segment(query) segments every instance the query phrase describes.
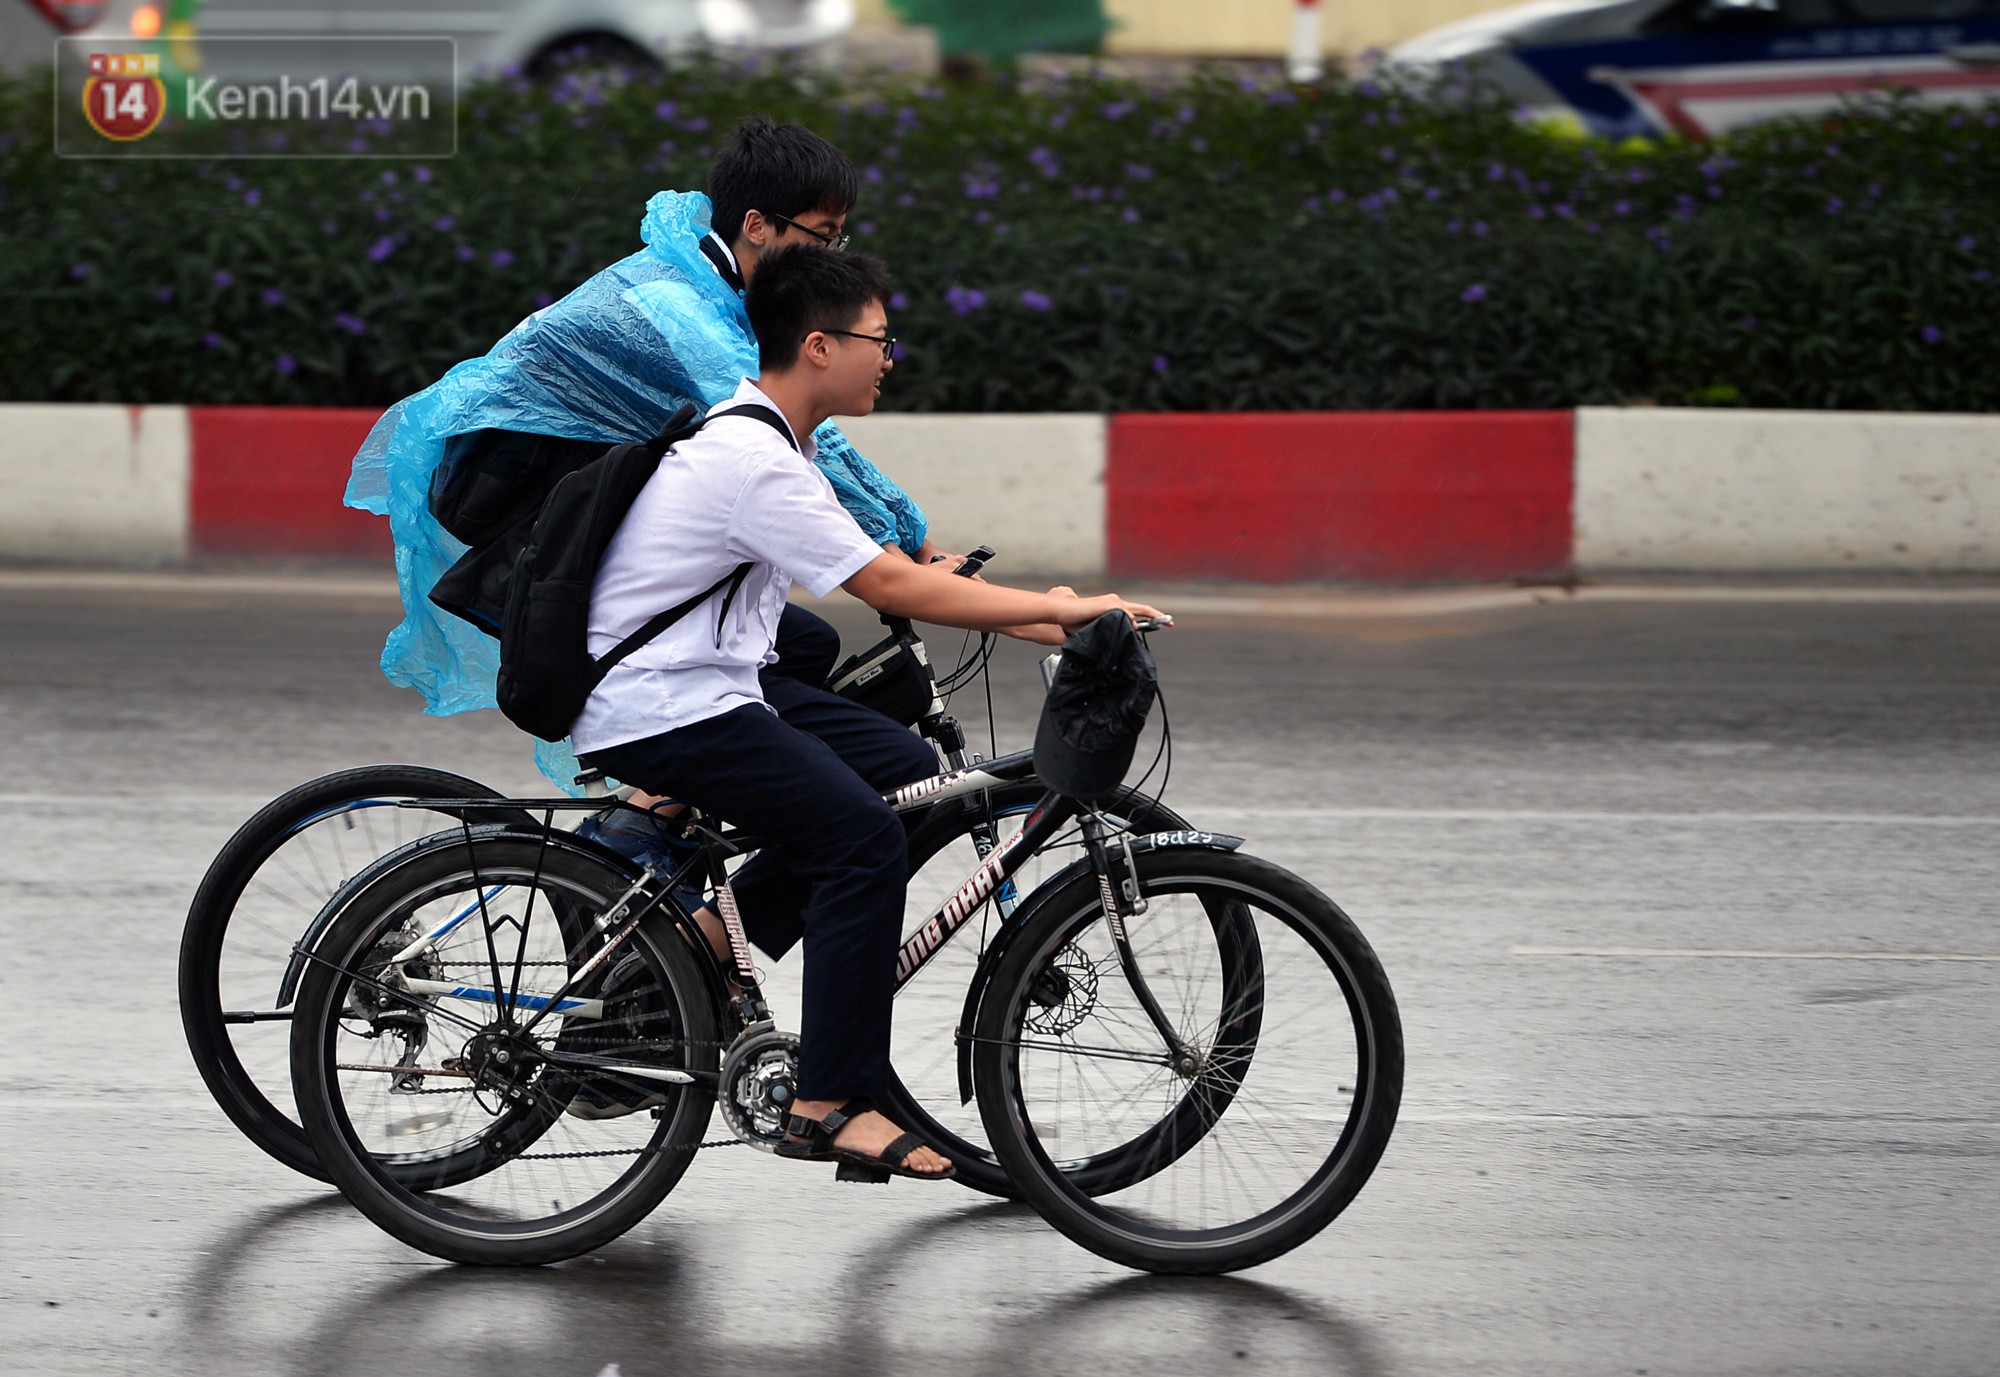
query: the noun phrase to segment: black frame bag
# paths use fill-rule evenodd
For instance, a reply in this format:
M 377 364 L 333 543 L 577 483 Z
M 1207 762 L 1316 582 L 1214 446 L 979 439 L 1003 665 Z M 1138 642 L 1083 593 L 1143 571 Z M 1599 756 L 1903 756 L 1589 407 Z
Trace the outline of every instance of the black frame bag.
M 931 712 L 936 703 L 935 679 L 922 642 L 904 618 L 884 619 L 892 628 L 891 636 L 842 662 L 829 677 L 828 690 L 878 712 L 904 726 L 912 726 Z

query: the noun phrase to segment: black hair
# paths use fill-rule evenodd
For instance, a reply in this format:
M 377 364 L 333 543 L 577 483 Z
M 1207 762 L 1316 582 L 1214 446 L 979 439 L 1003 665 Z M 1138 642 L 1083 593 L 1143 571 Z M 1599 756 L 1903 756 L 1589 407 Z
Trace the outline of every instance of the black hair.
M 708 193 L 712 206 L 712 227 L 725 244 L 732 245 L 742 233 L 745 218 L 752 209 L 793 219 L 816 210 L 843 217 L 853 209 L 860 191 L 854 166 L 834 145 L 799 124 L 775 124 L 765 116 L 747 116 L 725 142 L 709 170 Z
M 805 337 L 814 332 L 850 328 L 870 304 L 888 299 L 893 288 L 884 262 L 869 255 L 840 253 L 812 245 L 784 246 L 762 257 L 746 293 L 745 308 L 758 342 L 760 367 L 766 372 L 789 368 L 797 359 Z

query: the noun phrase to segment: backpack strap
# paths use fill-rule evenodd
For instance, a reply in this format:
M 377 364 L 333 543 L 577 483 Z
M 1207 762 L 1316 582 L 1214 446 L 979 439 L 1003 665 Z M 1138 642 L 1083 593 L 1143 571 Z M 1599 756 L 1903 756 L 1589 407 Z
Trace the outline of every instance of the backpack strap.
M 729 605 L 754 566 L 751 562 L 744 562 L 706 589 L 673 608 L 655 615 L 630 634 L 604 656 L 594 661 L 590 686 L 594 690 L 612 668 L 686 616 L 703 602 L 724 589 L 728 590 L 718 622 L 726 616 Z
M 717 593 L 726 590 L 717 617 L 717 638 L 734 599 L 754 566 L 745 561 L 711 586 L 673 608 L 651 617 L 593 665 L 592 690 L 600 683 L 610 669 L 644 646 Z M 774 429 L 796 453 L 800 450 L 787 421 L 775 410 L 756 402 L 713 412 L 691 428 L 687 423 L 693 408 L 682 407 L 653 441 L 658 453 L 722 416 L 740 415 L 760 421 Z
M 780 414 L 772 408 L 758 403 L 747 403 L 743 405 L 710 412 L 703 422 L 703 427 L 725 416 L 743 416 L 757 419 L 774 429 L 795 452 L 802 452 L 799 443 L 794 436 L 790 426 Z

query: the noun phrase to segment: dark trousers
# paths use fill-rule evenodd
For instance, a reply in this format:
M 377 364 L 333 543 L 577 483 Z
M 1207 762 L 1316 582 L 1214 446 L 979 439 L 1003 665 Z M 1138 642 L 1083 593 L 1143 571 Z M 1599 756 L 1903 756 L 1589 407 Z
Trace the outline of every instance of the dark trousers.
M 784 660 L 761 676 L 769 707 L 751 705 L 657 736 L 591 753 L 585 762 L 651 792 L 672 796 L 772 841 L 735 875 L 733 885 L 746 928 L 759 947 L 776 957 L 803 937 L 804 967 L 799 1095 L 807 1100 L 882 1095 L 888 1088 L 891 1003 L 908 873 L 905 827 L 879 794 L 938 772 L 937 756 L 926 742 L 887 718 L 828 692 L 806 678 L 777 673 Z M 814 630 L 802 621 L 793 630 L 802 636 Z

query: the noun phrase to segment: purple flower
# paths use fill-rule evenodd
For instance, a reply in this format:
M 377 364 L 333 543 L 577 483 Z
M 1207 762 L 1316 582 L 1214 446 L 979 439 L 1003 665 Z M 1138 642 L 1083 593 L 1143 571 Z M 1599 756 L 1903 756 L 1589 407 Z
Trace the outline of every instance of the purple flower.
M 1956 246 L 1959 250 L 1967 252 L 1973 251 L 1977 245 L 1976 237 L 1970 235 L 1966 235 L 1957 240 Z
M 227 342 L 221 334 L 211 330 L 204 333 L 202 337 L 202 343 L 204 347 L 212 350 L 224 347 Z
M 375 241 L 367 251 L 367 257 L 371 262 L 380 263 L 393 254 L 397 246 L 397 242 L 394 236 L 382 236 Z
M 261 191 L 256 188 L 250 188 L 243 193 L 243 201 L 246 206 L 255 207 L 261 203 Z
M 916 199 L 913 193 L 907 192 L 903 192 L 897 198 L 897 206 L 904 208 L 908 208 L 913 207 L 916 203 Z
M 545 291 L 539 291 L 534 294 L 533 303 L 537 310 L 547 307 L 552 303 L 553 299 L 551 295 Z
M 1633 209 L 1631 201 L 1620 199 L 1613 204 L 1613 213 L 1621 217 L 1628 216 Z
M 439 232 L 447 232 L 455 227 L 455 218 L 448 215 L 438 217 L 433 222 L 433 229 Z
M 1137 109 L 1137 102 L 1129 100 L 1120 100 L 1104 106 L 1100 113 L 1106 120 L 1117 121 L 1122 119 Z
M 294 357 L 287 353 L 278 355 L 274 363 L 275 370 L 281 375 L 290 376 L 296 372 L 297 363 Z
M 872 165 L 862 170 L 862 180 L 872 184 L 879 184 L 883 179 L 883 175 L 879 168 Z
M 1128 206 L 1121 211 L 1121 218 L 1125 223 L 1136 224 L 1141 220 L 1140 212 L 1135 208 Z
M 1647 240 L 1661 250 L 1671 249 L 1672 241 L 1671 237 L 1664 228 L 1657 226 L 1647 228 L 1645 235 Z
M 471 246 L 460 244 L 456 250 L 456 257 L 463 262 L 469 262 L 475 259 L 477 255 L 475 250 Z
M 1565 218 L 1572 218 L 1574 214 L 1573 207 L 1566 203 L 1559 203 L 1553 207 L 1554 212 L 1558 217 Z
M 1920 332 L 1920 337 L 1923 343 L 1930 345 L 1937 345 L 1942 340 L 1942 332 L 1939 328 L 1932 325 L 1925 325 Z
M 216 270 L 212 277 L 213 284 L 217 287 L 226 289 L 233 285 L 234 281 L 233 274 L 226 270 Z
M 497 249 L 489 257 L 489 264 L 496 269 L 505 269 L 515 261 L 515 255 L 511 250 L 503 249 Z
M 1531 217 L 1538 220 L 1546 218 L 1546 211 L 1540 204 L 1530 205 L 1528 213 Z
M 1454 218 L 1447 223 L 1446 228 L 1448 233 L 1458 234 L 1462 230 L 1462 222 L 1458 219 Z
M 322 223 L 321 228 L 324 235 L 331 236 L 339 232 L 339 224 L 332 220 L 327 220 Z
M 1030 310 L 1038 312 L 1048 312 L 1052 307 L 1053 303 L 1050 297 L 1042 293 L 1031 290 L 1024 290 L 1020 293 L 1019 301 L 1022 306 Z
M 1990 270 L 1985 268 L 1981 268 L 1974 271 L 1971 276 L 1973 280 L 1982 283 L 1990 280 L 1992 275 Z
M 399 179 L 397 173 L 393 170 L 385 170 L 380 175 L 381 182 L 387 185 L 393 185 L 397 183 Z
M 1482 220 L 1475 220 L 1472 225 L 1471 231 L 1475 237 L 1484 237 L 1488 232 L 1489 226 Z
M 419 165 L 412 170 L 412 178 L 420 184 L 429 185 L 433 180 L 433 174 L 427 166 Z
M 337 312 L 333 318 L 333 324 L 338 328 L 356 336 L 364 334 L 366 330 L 366 325 L 364 321 L 348 312 Z
M 1155 374 L 1163 376 L 1169 372 L 1170 366 L 1168 358 L 1163 355 L 1156 355 L 1151 361 L 1150 367 Z
M 946 292 L 945 299 L 953 311 L 961 317 L 983 308 L 986 303 L 985 293 L 979 289 L 962 287 L 954 285 Z
M 88 278 L 92 271 L 92 265 L 84 261 L 73 264 L 69 275 L 75 280 L 82 280 Z
M 225 180 L 225 185 L 228 190 L 232 192 L 238 191 L 242 189 L 244 185 L 241 178 L 232 175 Z
M 1488 164 L 1487 175 L 1490 181 L 1499 181 L 1505 178 L 1506 170 L 1503 165 L 1497 162 L 1493 162 Z
M 908 296 L 904 293 L 900 291 L 893 293 L 888 303 L 889 309 L 893 311 L 902 311 L 908 308 Z
M 1481 283 L 1474 283 L 1465 288 L 1460 294 L 1461 301 L 1468 303 L 1477 303 L 1486 299 L 1489 290 Z
M 1843 209 L 1845 203 L 1838 196 L 1828 197 L 1825 206 L 1825 214 L 1831 216 L 1839 214 Z
M 1156 174 L 1151 167 L 1142 163 L 1128 162 L 1125 166 L 1125 173 L 1128 178 L 1135 181 L 1148 182 L 1154 180 Z
M 155 293 L 156 299 L 162 302 L 170 302 L 174 299 L 175 293 L 173 288 L 169 286 L 160 286 Z
M 285 302 L 285 295 L 280 289 L 272 288 L 264 288 L 260 294 L 263 304 L 269 307 L 278 307 Z
M 710 122 L 707 117 L 697 116 L 683 122 L 682 128 L 688 132 L 697 133 L 705 132 L 709 128 Z
M 862 236 L 873 236 L 877 230 L 876 224 L 871 221 L 862 221 L 855 226 L 855 233 Z
M 665 100 L 658 103 L 654 108 L 654 113 L 657 118 L 663 120 L 670 120 L 674 118 L 678 110 L 677 103 L 671 100 Z
M 994 199 L 1000 194 L 1000 184 L 996 181 L 986 181 L 968 180 L 965 186 L 965 196 L 969 199 Z

